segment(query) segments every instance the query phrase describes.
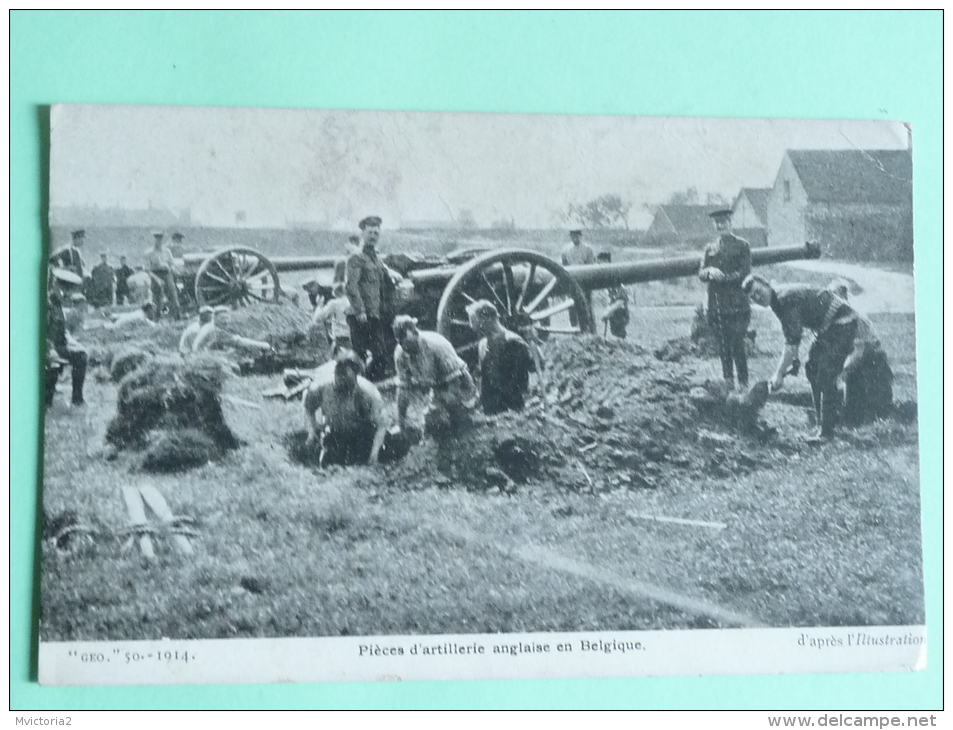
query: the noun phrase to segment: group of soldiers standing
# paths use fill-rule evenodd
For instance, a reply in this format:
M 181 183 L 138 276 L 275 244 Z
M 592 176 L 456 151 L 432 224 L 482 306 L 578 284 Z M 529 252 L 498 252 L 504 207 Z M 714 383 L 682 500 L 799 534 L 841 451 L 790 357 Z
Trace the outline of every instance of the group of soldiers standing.
M 86 230 L 81 228 L 71 231 L 69 244 L 50 255 L 50 266 L 72 272 L 81 279 L 80 290 L 71 295 L 75 301 L 81 297 L 92 307 L 133 305 L 146 308 L 150 319 L 157 321 L 166 313 L 177 321 L 181 316 L 180 298 L 175 278 L 175 264 L 172 250 L 165 246 L 165 233 L 157 231 L 153 233 L 154 246 L 144 254 L 145 264 L 132 269 L 125 255 L 120 255 L 118 268 L 110 264 L 108 251 L 99 252 L 100 262 L 87 272 L 83 252 L 86 236 Z M 176 245 L 180 245 L 185 236 L 175 231 L 170 237 Z

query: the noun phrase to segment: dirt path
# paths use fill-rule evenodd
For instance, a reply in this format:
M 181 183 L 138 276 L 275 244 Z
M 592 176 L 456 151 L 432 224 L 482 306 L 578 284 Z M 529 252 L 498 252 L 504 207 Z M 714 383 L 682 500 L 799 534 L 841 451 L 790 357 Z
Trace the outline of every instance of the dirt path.
M 913 313 L 915 309 L 914 278 L 912 274 L 905 274 L 888 271 L 862 265 L 834 261 L 819 260 L 815 261 L 792 261 L 784 264 L 799 269 L 822 273 L 829 273 L 833 277 L 841 276 L 854 280 L 864 291 L 851 297 L 851 303 L 856 309 L 864 314 L 885 313 Z

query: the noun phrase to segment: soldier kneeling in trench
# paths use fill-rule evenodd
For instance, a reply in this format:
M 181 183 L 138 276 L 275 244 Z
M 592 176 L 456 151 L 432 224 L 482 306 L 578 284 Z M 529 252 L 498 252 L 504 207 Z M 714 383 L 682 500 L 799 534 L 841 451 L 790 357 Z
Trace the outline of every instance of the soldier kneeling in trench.
M 864 401 L 863 405 L 853 405 L 854 410 L 889 410 L 891 396 L 883 392 L 869 393 L 855 382 L 858 369 L 863 373 L 880 348 L 869 321 L 860 315 L 840 296 L 829 288 L 821 289 L 799 284 L 774 286 L 756 275 L 749 275 L 741 286 L 755 304 L 771 308 L 780 321 L 785 339 L 785 347 L 768 388 L 773 392 L 779 391 L 786 375 L 797 370 L 799 347 L 803 329 L 813 330 L 814 335 L 805 372 L 811 386 L 817 433 L 809 439 L 814 443 L 833 439 L 839 416 L 840 397 L 838 380 L 847 380 L 848 402 Z M 885 355 L 882 364 L 886 366 Z
M 332 381 L 313 384 L 306 393 L 303 403 L 308 432 L 306 447 L 312 449 L 320 444 L 319 466 L 339 465 L 378 464 L 384 448 L 388 425 L 385 419 L 383 398 L 375 385 L 363 377 L 364 365 L 353 351 L 342 351 L 336 359 Z
M 399 425 L 402 432 L 408 432 L 408 412 L 412 399 L 430 399 L 424 419 L 425 432 L 431 437 L 438 438 L 454 434 L 468 423 L 477 399 L 477 391 L 466 364 L 457 354 L 452 344 L 439 333 L 417 330 L 417 320 L 407 315 L 398 315 L 393 322 L 393 332 L 398 343 L 395 353 L 395 363 L 398 380 L 397 400 Z

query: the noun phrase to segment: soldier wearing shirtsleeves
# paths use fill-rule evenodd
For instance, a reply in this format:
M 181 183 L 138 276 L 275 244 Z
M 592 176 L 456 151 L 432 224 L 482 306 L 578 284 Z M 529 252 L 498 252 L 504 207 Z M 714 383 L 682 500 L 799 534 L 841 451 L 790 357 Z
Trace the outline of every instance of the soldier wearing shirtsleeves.
M 468 421 L 477 399 L 477 391 L 466 364 L 457 354 L 452 344 L 438 332 L 418 331 L 415 318 L 399 314 L 394 321 L 393 328 L 398 344 L 395 353 L 395 362 L 398 379 L 398 392 L 397 396 L 399 425 L 402 431 L 406 428 L 408 409 L 413 396 L 431 397 L 425 417 L 425 426 L 428 434 L 435 437 L 453 434 Z
M 741 287 L 742 282 L 751 272 L 750 243 L 732 234 L 730 224 L 732 212 L 728 210 L 719 210 L 709 214 L 718 233 L 719 237 L 705 248 L 699 272 L 699 279 L 708 284 L 707 318 L 718 349 L 725 381 L 733 388 L 735 373 L 740 387 L 746 390 L 748 385 L 748 369 L 745 339 L 750 321 L 750 302 Z
M 829 289 L 819 289 L 801 284 L 773 285 L 758 276 L 748 275 L 742 287 L 754 303 L 764 307 L 770 307 L 780 322 L 785 340 L 785 346 L 774 375 L 768 385 L 772 392 L 779 390 L 787 373 L 796 373 L 803 329 L 811 330 L 814 334 L 805 371 L 811 386 L 817 432 L 810 440 L 817 442 L 833 438 L 838 419 L 840 397 L 837 380 L 842 376 L 846 361 L 855 348 L 860 318 L 847 302 Z

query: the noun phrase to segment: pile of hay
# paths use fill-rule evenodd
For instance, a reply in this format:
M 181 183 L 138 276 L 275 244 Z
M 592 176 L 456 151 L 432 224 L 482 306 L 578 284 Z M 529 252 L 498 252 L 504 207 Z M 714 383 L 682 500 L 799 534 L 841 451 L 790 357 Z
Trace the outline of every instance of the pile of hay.
M 226 370 L 220 360 L 212 356 L 193 357 L 187 362 L 174 358 L 155 357 L 147 360 L 122 378 L 119 389 L 116 415 L 107 426 L 106 441 L 117 449 L 145 450 L 141 465 L 145 470 L 174 471 L 188 468 L 219 458 L 240 444 L 225 422 L 221 404 L 221 396 Z

